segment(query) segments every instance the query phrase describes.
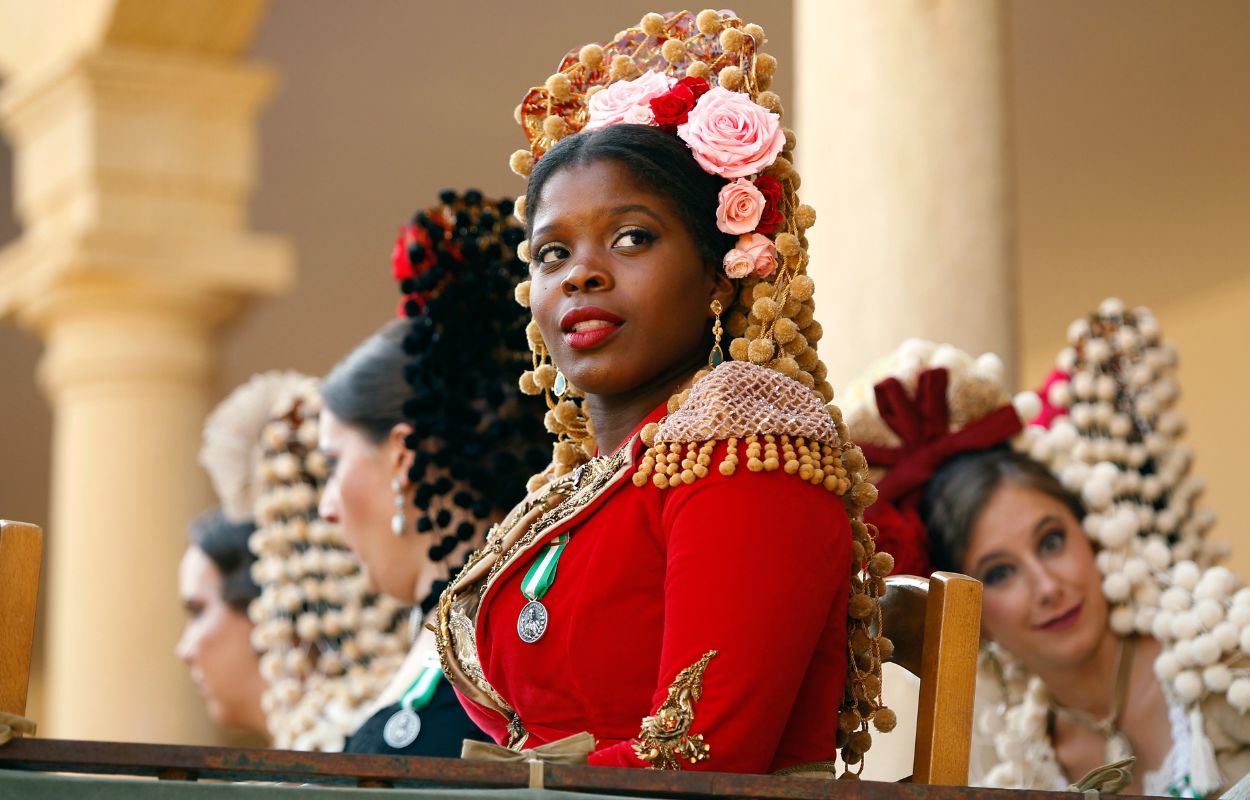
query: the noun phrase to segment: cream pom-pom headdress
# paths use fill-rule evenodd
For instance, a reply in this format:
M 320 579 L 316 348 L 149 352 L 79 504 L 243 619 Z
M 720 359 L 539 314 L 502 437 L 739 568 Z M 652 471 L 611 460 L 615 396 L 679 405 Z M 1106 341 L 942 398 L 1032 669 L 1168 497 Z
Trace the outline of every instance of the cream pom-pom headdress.
M 374 701 L 398 669 L 410 644 L 407 623 L 412 610 L 389 597 L 371 592 L 358 561 L 345 546 L 338 528 L 320 518 L 316 510 L 328 474 L 326 460 L 317 447 L 320 397 L 315 379 L 306 379 L 269 412 L 268 422 L 257 437 L 264 457 L 259 470 L 262 491 L 255 504 L 256 529 L 249 544 L 258 557 L 252 574 L 262 593 L 248 608 L 254 627 L 252 637 L 268 687 L 262 701 L 275 747 L 335 753 L 369 715 Z

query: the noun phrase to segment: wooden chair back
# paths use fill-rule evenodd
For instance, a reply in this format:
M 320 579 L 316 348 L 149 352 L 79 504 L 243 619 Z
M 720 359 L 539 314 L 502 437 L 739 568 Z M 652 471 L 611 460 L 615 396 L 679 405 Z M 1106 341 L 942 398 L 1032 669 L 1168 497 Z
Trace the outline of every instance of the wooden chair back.
M 39 527 L 23 523 L 0 520 L 0 710 L 21 716 L 25 714 L 35 627 L 35 620 L 42 550 L 42 532 Z
M 966 786 L 967 780 L 973 721 L 973 709 L 979 641 L 982 585 L 972 578 L 955 573 L 936 572 L 928 579 L 911 576 L 891 576 L 886 579 L 887 591 L 882 600 L 884 634 L 895 644 L 891 661 L 919 678 L 919 696 L 912 783 Z

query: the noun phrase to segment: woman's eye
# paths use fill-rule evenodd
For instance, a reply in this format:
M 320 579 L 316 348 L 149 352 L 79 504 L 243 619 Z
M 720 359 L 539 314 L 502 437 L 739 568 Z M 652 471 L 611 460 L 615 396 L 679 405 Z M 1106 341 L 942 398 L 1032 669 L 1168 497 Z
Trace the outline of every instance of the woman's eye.
M 637 228 L 632 228 L 621 232 L 614 241 L 613 247 L 635 247 L 644 245 L 654 240 L 655 236 L 645 229 Z
M 1001 564 L 989 568 L 985 573 L 982 579 L 982 583 L 988 587 L 1002 584 L 1014 574 L 1014 569 L 1009 565 Z
M 567 251 L 564 247 L 553 244 L 548 244 L 539 249 L 536 259 L 537 262 L 543 264 L 550 264 L 567 257 Z
M 1061 530 L 1052 530 L 1043 535 L 1038 545 L 1040 553 L 1055 553 L 1062 550 L 1066 540 L 1065 533 Z

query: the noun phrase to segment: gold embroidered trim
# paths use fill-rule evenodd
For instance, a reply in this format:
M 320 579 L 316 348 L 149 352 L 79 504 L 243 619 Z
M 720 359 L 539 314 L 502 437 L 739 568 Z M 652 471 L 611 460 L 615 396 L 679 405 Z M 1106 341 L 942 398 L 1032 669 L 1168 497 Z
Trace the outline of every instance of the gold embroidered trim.
M 463 568 L 441 595 L 434 629 L 437 646 L 445 675 L 451 683 L 476 702 L 495 711 L 508 720 L 508 746 L 514 749 L 522 747 L 528 737 L 519 715 L 490 684 L 481 668 L 476 639 L 476 621 L 480 602 L 501 571 L 550 530 L 573 517 L 602 494 L 631 462 L 633 439 L 613 455 L 594 459 L 570 474 L 554 481 L 519 504 L 503 521 L 488 532 L 486 546 L 471 555 Z
M 667 698 L 660 706 L 655 715 L 644 718 L 639 736 L 633 744 L 634 753 L 639 759 L 649 763 L 651 769 L 680 770 L 682 758 L 693 764 L 708 759 L 711 745 L 705 743 L 703 735 L 689 733 L 694 720 L 694 702 L 700 699 L 702 692 L 703 675 L 711 659 L 719 653 L 712 649 L 695 664 L 680 671 L 669 688 Z

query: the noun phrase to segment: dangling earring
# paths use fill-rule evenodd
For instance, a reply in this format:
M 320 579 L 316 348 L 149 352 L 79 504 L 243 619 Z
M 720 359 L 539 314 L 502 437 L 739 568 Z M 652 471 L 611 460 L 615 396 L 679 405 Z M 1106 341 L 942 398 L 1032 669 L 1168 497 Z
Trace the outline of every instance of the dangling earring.
M 391 483 L 391 487 L 395 495 L 394 500 L 395 511 L 391 519 L 391 529 L 393 534 L 397 536 L 402 536 L 405 532 L 407 525 L 405 510 L 406 503 L 402 489 L 402 485 L 399 478 L 394 478 Z
M 568 384 L 567 380 L 561 371 L 556 366 L 556 374 L 552 390 L 553 394 L 558 398 L 562 398 L 567 391 Z
M 709 354 L 708 361 L 708 368 L 713 369 L 720 365 L 724 360 L 724 355 L 720 344 L 723 332 L 721 320 L 721 315 L 723 311 L 723 307 L 719 300 L 713 300 L 711 304 L 711 310 L 715 317 L 713 326 L 714 344 Z

